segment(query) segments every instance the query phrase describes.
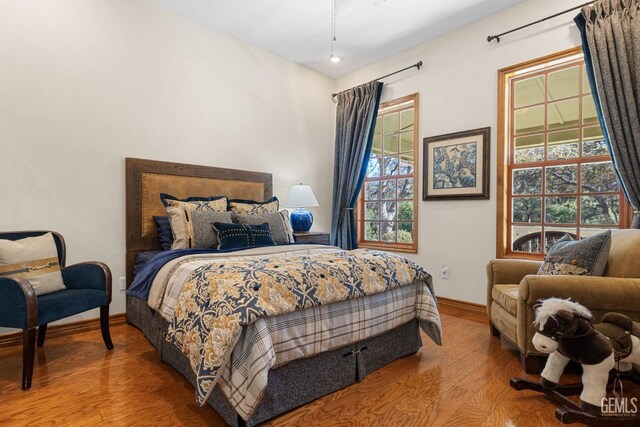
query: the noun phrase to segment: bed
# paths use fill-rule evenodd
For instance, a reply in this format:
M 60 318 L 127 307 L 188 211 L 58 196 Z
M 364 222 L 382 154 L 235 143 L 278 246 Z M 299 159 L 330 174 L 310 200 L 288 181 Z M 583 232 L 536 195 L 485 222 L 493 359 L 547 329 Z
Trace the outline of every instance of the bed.
M 419 283 L 390 289 L 380 293 L 260 319 L 242 329 L 242 333 L 234 342 L 233 352 L 216 374 L 215 385 L 203 397 L 231 426 L 253 426 L 361 380 L 369 373 L 401 357 L 417 352 L 422 345 L 419 331 L 421 327 L 438 345 L 440 340 L 440 323 L 429 277 L 425 276 Z M 254 200 L 268 200 L 272 195 L 272 176 L 268 173 L 126 158 L 126 256 L 127 284 L 132 283 L 135 260 L 161 250 L 152 216 L 164 214 L 164 208 L 158 194 L 167 193 L 179 197 L 198 195 L 225 195 L 231 198 Z M 183 374 L 194 387 L 197 395 L 203 383 L 193 368 L 193 362 L 169 337 L 174 333 L 171 314 L 174 308 L 156 300 L 159 291 L 167 296 L 180 277 L 193 277 L 194 272 L 222 258 L 227 265 L 237 258 L 246 263 L 293 259 L 289 257 L 332 257 L 340 249 L 319 245 L 284 245 L 280 247 L 247 249 L 241 253 L 221 254 L 198 254 L 176 258 L 162 267 L 154 278 L 149 298 L 127 295 L 127 322 L 140 329 L 157 350 L 161 359 Z M 320 324 L 326 329 L 315 335 L 305 330 Z M 422 316 L 416 316 L 413 310 L 421 307 Z M 338 323 L 360 322 L 360 327 Z

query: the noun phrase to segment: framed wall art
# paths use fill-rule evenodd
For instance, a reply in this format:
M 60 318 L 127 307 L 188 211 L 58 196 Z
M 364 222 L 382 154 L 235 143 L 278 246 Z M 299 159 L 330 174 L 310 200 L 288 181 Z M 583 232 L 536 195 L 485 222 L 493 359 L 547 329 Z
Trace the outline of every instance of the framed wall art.
M 490 127 L 424 138 L 423 187 L 423 200 L 484 199 L 489 199 L 490 149 Z

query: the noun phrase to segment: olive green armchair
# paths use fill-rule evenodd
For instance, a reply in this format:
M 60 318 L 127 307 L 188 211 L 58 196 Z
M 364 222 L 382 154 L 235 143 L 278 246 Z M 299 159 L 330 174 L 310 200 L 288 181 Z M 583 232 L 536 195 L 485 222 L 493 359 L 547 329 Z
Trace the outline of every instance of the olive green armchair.
M 626 314 L 640 322 L 640 230 L 624 230 L 612 231 L 612 243 L 606 269 L 602 277 L 586 276 L 550 276 L 536 275 L 542 261 L 511 259 L 493 259 L 487 266 L 487 310 L 492 335 L 502 337 L 516 346 L 520 353 L 522 366 L 526 373 L 538 373 L 543 369 L 544 356 L 535 350 L 532 341 L 535 330 L 532 324 L 534 319 L 534 306 L 539 300 L 552 297 L 563 298 L 570 298 L 589 308 L 598 323 L 604 314 L 614 311 Z

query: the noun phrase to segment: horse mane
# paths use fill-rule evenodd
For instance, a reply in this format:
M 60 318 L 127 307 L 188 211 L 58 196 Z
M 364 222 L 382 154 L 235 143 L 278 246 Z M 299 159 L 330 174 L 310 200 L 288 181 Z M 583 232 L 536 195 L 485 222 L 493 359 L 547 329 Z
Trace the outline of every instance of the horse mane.
M 552 298 L 548 298 L 536 306 L 535 317 L 533 324 L 541 329 L 544 327 L 548 319 L 551 318 L 555 319 L 557 312 L 561 310 L 565 310 L 570 312 L 575 316 L 588 321 L 593 321 L 593 315 L 587 308 L 569 299 Z

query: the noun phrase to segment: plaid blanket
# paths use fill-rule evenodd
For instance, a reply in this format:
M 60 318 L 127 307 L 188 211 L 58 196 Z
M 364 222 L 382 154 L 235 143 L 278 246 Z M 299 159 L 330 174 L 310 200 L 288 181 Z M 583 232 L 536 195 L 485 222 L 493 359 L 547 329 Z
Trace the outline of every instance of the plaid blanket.
M 440 322 L 435 300 L 427 287 L 421 284 L 412 284 L 374 295 L 327 305 L 316 306 L 283 315 L 259 319 L 244 329 L 228 363 L 223 366 L 217 385 L 240 416 L 246 420 L 252 417 L 261 401 L 267 385 L 269 371 L 292 361 L 343 347 L 387 332 L 416 318 L 420 318 L 423 328 L 439 330 Z
M 241 335 L 242 329 L 254 323 L 261 318 L 289 313 L 295 310 L 318 306 L 379 293 L 410 283 L 422 284 L 432 293 L 429 274 L 409 260 L 383 252 L 356 250 L 306 256 L 290 256 L 285 259 L 254 259 L 242 261 L 217 260 L 196 269 L 180 293 L 167 339 L 180 348 L 189 358 L 198 380 L 196 390 L 197 399 L 200 404 L 204 403 L 220 375 Z M 439 341 L 439 320 L 436 328 L 432 326 L 426 331 Z

